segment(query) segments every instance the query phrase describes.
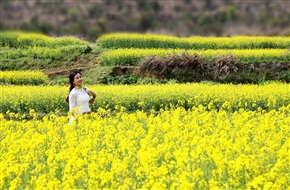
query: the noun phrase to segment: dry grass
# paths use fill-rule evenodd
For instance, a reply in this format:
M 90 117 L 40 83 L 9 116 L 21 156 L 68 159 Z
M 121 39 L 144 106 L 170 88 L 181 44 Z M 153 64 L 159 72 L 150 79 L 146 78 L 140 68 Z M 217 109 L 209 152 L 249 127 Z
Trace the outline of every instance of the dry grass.
M 171 56 L 166 58 L 156 57 L 150 57 L 143 60 L 140 65 L 139 72 L 141 76 L 151 77 L 159 79 L 175 79 L 181 82 L 198 82 L 206 80 L 218 82 L 249 83 L 256 83 L 262 80 L 281 80 L 289 82 L 290 78 L 286 76 L 289 74 L 290 67 L 290 63 L 257 63 L 248 64 L 240 63 L 235 56 L 231 55 L 225 56 L 219 56 L 207 61 L 203 58 L 196 55 L 189 55 L 185 53 L 184 54 Z

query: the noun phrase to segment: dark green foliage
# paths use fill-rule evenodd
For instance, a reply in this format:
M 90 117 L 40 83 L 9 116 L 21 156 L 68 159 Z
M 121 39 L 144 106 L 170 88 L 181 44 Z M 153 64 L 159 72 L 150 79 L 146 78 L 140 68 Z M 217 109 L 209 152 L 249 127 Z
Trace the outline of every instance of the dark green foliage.
M 120 1 L 116 0 L 96 1 L 68 1 L 60 0 L 51 2 L 47 1 L 38 0 L 33 4 L 26 1 L 19 1 L 15 4 L 13 1 L 1 0 L 1 13 L 2 18 L 1 26 L 1 30 L 6 30 L 19 29 L 56 35 L 73 35 L 84 36 L 92 42 L 99 36 L 107 32 L 128 31 L 149 32 L 147 31 L 156 32 L 165 31 L 177 35 L 189 36 L 194 35 L 242 35 L 250 27 L 255 25 L 255 29 L 247 31 L 251 34 L 268 35 L 276 35 L 276 31 L 281 35 L 286 35 L 290 20 L 289 13 L 289 1 L 280 1 L 266 0 L 259 3 L 252 1 L 207 0 L 199 1 L 188 0 L 172 1 L 159 0 L 155 1 Z M 16 8 L 20 15 L 26 15 L 22 18 L 16 18 L 11 16 Z M 98 20 L 103 20 L 103 26 L 97 31 L 95 26 L 98 26 Z M 230 33 L 228 29 L 229 24 L 233 29 L 238 28 Z M 29 9 L 38 11 L 24 11 Z M 55 19 L 50 19 L 53 14 Z M 190 17 L 184 17 L 184 15 L 190 15 Z M 271 26 L 273 29 L 266 29 Z M 91 33 L 95 30 L 95 34 Z

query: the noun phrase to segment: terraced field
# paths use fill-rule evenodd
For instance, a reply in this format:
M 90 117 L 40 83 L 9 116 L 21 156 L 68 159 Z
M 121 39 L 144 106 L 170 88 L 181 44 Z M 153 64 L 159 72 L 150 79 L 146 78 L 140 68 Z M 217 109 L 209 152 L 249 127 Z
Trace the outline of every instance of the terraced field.
M 1 33 L 1 60 L 3 64 L 0 80 L 1 86 L 0 119 L 1 123 L 0 132 L 0 189 L 7 189 L 287 189 L 290 185 L 290 167 L 289 162 L 290 146 L 290 86 L 288 81 L 264 81 L 259 84 L 224 84 L 207 81 L 196 83 L 113 85 L 87 84 L 88 88 L 96 92 L 97 97 L 90 115 L 78 115 L 72 124 L 68 122 L 70 114 L 65 99 L 68 93 L 69 86 L 49 83 L 51 79 L 39 68 L 57 68 L 66 67 L 65 58 L 72 56 L 71 60 L 89 55 L 97 50 L 98 65 L 133 65 L 137 66 L 148 57 L 161 56 L 164 60 L 173 54 L 177 57 L 179 53 L 196 54 L 206 63 L 218 56 L 236 56 L 239 64 L 253 64 L 272 63 L 283 65 L 286 73 L 290 60 L 290 37 L 251 37 L 215 38 L 196 37 L 187 39 L 168 36 L 113 34 L 104 36 L 92 43 L 73 38 L 54 38 L 38 34 L 15 32 Z M 28 66 L 21 70 L 16 66 L 22 64 Z M 88 76 L 85 81 L 89 81 L 91 76 Z

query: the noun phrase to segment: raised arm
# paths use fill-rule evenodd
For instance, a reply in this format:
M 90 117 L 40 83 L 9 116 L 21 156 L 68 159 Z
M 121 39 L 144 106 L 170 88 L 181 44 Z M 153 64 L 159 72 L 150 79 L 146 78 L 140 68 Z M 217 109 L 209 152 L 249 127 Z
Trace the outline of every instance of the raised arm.
M 89 102 L 91 106 L 93 104 L 96 97 L 96 96 L 95 92 L 94 92 L 90 90 L 85 91 L 87 92 L 89 96 L 93 96 L 92 97 Z

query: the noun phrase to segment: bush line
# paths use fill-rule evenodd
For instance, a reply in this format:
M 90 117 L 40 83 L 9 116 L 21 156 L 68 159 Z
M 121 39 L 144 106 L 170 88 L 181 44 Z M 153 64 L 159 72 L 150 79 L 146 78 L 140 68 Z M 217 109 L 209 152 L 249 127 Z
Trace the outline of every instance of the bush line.
M 47 84 L 49 80 L 47 75 L 40 71 L 0 71 L 0 83 L 18 85 L 38 85 Z
M 151 48 L 174 49 L 263 49 L 267 48 L 278 49 L 290 48 L 290 37 L 274 36 L 244 36 L 222 37 L 203 37 L 199 36 L 184 38 L 186 37 L 181 37 L 162 35 L 147 34 L 129 33 L 115 33 L 103 35 L 95 41 L 105 48 Z
M 215 50 L 195 50 L 173 49 L 118 49 L 114 50 L 109 50 L 104 52 L 99 55 L 99 60 L 102 65 L 111 65 L 115 66 L 126 65 L 138 65 L 143 58 L 150 57 L 154 57 L 159 56 L 165 58 L 174 55 L 180 55 L 185 53 L 191 55 L 197 55 L 206 61 L 217 57 L 224 56 L 232 55 L 237 58 L 238 62 L 245 63 L 250 63 L 273 62 L 286 62 L 286 63 L 290 62 L 290 51 L 283 49 L 259 49 L 227 50 L 223 49 Z
M 92 108 L 92 112 L 102 108 L 113 110 L 117 110 L 123 107 L 128 111 L 142 110 L 147 111 L 153 109 L 156 111 L 176 106 L 180 106 L 188 109 L 192 107 L 203 106 L 208 110 L 218 110 L 222 109 L 231 112 L 241 109 L 248 110 L 277 110 L 283 106 L 290 105 L 290 97 L 289 84 L 283 83 L 267 83 L 263 85 L 252 85 L 248 84 L 244 85 L 220 84 L 205 83 L 196 83 L 192 84 L 177 84 L 155 85 L 139 85 L 131 86 L 127 85 L 113 86 L 89 86 L 90 89 L 96 92 L 97 97 Z M 30 109 L 35 109 L 39 113 L 61 112 L 68 113 L 68 104 L 64 102 L 68 92 L 68 87 L 58 86 L 2 86 L 3 91 L 2 100 L 0 104 L 0 108 L 4 114 L 8 111 L 16 113 L 28 113 Z

